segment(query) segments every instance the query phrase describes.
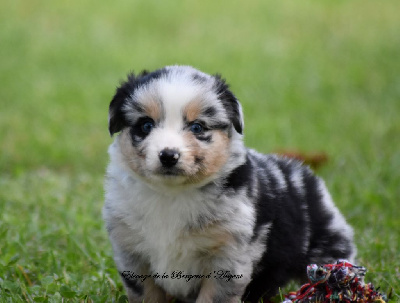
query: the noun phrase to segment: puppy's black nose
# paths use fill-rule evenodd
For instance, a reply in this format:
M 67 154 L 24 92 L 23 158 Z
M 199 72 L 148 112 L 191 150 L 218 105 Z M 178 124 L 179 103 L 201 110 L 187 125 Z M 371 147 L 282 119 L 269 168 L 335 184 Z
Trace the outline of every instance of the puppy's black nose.
M 180 154 L 177 150 L 171 149 L 164 149 L 159 153 L 159 157 L 160 161 L 164 167 L 171 167 L 175 165 L 177 163 L 180 156 Z

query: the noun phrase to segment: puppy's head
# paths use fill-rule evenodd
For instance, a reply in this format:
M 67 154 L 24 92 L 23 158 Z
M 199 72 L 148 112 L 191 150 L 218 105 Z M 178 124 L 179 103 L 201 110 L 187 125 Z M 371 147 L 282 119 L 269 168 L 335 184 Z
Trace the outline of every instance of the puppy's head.
M 210 76 L 190 67 L 184 66 L 170 66 L 150 73 L 143 72 L 137 76 L 130 74 L 127 81 L 118 88 L 109 108 L 109 130 L 111 135 L 120 132 L 116 142 L 126 164 L 140 177 L 146 181 L 155 184 L 163 183 L 169 185 L 197 184 L 209 179 L 220 171 L 232 154 L 231 146 L 234 140 L 240 140 L 243 129 L 243 120 L 241 107 L 238 101 L 228 88 L 224 80 L 217 76 Z

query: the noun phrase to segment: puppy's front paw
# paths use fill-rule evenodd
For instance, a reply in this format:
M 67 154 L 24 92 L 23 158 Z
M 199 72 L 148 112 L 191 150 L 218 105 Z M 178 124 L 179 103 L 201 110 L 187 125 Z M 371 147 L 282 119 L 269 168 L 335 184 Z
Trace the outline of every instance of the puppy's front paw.
M 241 298 L 238 296 L 233 296 L 235 297 L 227 298 L 213 298 L 215 299 L 208 297 L 198 297 L 196 301 L 196 303 L 239 303 L 241 302 Z
M 214 284 L 212 280 L 205 279 L 203 281 L 201 289 L 196 301 L 196 303 L 240 303 L 241 301 L 241 297 L 239 296 L 235 296 L 229 295 L 224 293 L 223 289 L 221 289 L 221 285 L 218 285 Z

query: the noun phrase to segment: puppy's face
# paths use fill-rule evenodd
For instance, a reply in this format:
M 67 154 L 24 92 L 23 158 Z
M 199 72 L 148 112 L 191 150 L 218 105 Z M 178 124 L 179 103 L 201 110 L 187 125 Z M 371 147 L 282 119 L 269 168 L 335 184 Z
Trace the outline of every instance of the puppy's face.
M 226 162 L 229 157 L 232 137 L 234 132 L 241 134 L 243 126 L 242 114 L 240 105 L 223 80 L 217 76 L 211 76 L 200 72 L 190 67 L 172 66 L 150 73 L 144 72 L 137 77 L 130 75 L 127 82 L 123 83 L 118 89 L 110 105 L 109 118 L 109 128 L 111 135 L 117 132 L 121 132 L 117 140 L 124 160 L 135 173 L 147 182 L 154 184 L 179 185 L 200 183 L 216 174 Z

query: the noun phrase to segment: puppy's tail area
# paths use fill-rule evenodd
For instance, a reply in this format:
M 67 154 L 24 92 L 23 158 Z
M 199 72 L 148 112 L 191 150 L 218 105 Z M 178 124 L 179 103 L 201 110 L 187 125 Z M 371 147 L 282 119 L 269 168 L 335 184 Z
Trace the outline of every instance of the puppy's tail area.
M 293 158 L 298 160 L 308 165 L 314 169 L 317 169 L 326 163 L 329 159 L 328 155 L 326 153 L 322 152 L 318 152 L 306 153 L 298 151 L 290 150 L 291 151 L 285 150 L 279 150 L 275 153 L 277 154 L 289 158 Z

